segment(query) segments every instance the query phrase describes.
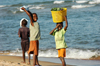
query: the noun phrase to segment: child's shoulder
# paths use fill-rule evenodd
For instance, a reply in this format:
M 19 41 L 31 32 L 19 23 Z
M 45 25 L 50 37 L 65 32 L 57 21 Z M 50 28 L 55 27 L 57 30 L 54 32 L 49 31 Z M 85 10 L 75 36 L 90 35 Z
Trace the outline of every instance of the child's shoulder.
M 23 28 L 22 27 L 20 28 L 19 29 L 19 30 Z
M 22 28 L 18 28 L 21 29 L 30 29 L 27 27 L 20 27 Z
M 27 28 L 26 26 L 25 28 L 29 30 L 28 26 Z

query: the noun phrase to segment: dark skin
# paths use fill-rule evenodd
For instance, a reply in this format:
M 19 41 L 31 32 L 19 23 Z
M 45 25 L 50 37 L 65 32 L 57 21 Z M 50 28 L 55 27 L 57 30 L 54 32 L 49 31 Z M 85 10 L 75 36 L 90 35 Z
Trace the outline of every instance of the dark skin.
M 27 27 L 23 25 L 22 25 L 22 27 Z M 19 37 L 21 37 L 20 34 Z
M 38 14 L 33 14 L 29 11 L 27 11 L 24 7 L 20 8 L 25 11 L 28 16 L 29 16 L 31 25 L 34 26 L 34 23 L 32 22 L 36 22 L 38 18 L 37 15 Z M 33 55 L 33 66 L 37 65 L 41 66 L 40 65 L 38 61 L 38 56 L 34 54 Z
M 54 29 L 50 32 L 50 34 L 51 36 L 53 32 L 57 29 L 58 29 L 58 31 L 62 29 L 63 25 L 63 23 L 58 23 Z M 65 63 L 64 57 L 59 57 L 62 63 L 62 66 L 66 66 L 66 61 Z M 64 30 L 66 30 L 68 26 L 68 23 L 66 15 L 64 18 L 65 18 L 65 25 Z
M 50 32 L 50 36 L 54 31 L 54 30 L 58 29 L 58 31 L 62 29 L 63 25 L 58 23 L 54 29 Z M 63 17 L 65 18 L 65 25 L 64 30 L 66 30 L 68 26 L 67 16 Z
M 23 56 L 23 60 L 22 63 L 26 63 L 25 58 L 25 51 L 22 51 Z M 29 63 L 27 64 L 30 64 L 30 54 L 28 55 L 29 59 Z M 22 27 L 27 27 L 24 25 L 22 25 Z M 21 37 L 20 34 L 19 37 Z
M 32 22 L 36 22 L 38 18 L 36 14 L 33 14 L 29 11 L 27 11 L 24 7 L 20 8 L 25 11 L 28 16 L 29 16 L 31 25 L 34 26 L 34 23 Z M 30 15 L 32 14 L 32 16 Z M 33 18 L 31 17 L 33 16 Z

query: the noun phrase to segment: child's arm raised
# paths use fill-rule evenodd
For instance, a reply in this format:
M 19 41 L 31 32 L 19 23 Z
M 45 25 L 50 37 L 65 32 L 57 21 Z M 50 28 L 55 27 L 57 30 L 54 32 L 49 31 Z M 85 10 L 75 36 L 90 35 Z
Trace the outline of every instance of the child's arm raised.
M 23 7 L 20 9 L 24 10 L 29 17 L 30 19 L 31 25 L 34 26 L 32 15 L 30 11 L 28 11 Z
M 50 33 L 50 36 L 54 31 L 54 30 L 58 28 L 59 27 L 59 23 Z
M 66 26 L 65 24 L 64 30 L 66 30 L 68 26 L 67 16 L 63 17 L 65 18 L 65 20 Z
M 50 33 L 51 36 L 52 34 L 56 28 L 54 28 Z

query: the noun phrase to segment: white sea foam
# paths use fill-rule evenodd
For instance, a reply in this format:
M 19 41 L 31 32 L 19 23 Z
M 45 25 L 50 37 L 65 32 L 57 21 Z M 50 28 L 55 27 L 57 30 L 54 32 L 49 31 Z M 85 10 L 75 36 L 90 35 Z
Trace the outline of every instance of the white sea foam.
M 23 7 L 27 10 L 32 9 L 44 9 L 46 7 L 42 7 L 42 3 L 41 5 L 33 5 L 21 6 Z M 16 9 L 20 10 L 19 11 L 23 12 L 24 11 L 20 8 L 22 7 Z
M 90 1 L 89 4 L 99 4 L 100 2 L 100 0 L 92 0 L 94 1 Z
M 76 1 L 76 3 L 85 3 L 89 1 L 87 1 Z
M 68 58 L 79 59 L 88 59 L 94 56 L 96 57 L 100 56 L 100 51 L 98 50 L 90 50 L 86 49 L 88 50 L 79 49 L 67 48 L 66 51 L 66 57 L 64 58 Z M 55 49 L 51 49 L 47 50 L 39 50 L 39 57 L 58 57 L 58 51 Z M 0 52 L 1 54 L 15 56 L 22 56 L 22 50 L 16 49 L 18 50 L 7 52 Z M 27 56 L 28 56 L 27 52 L 26 55 Z
M 44 7 L 41 7 L 38 6 L 29 8 L 30 9 L 44 9 Z
M 16 11 L 12 11 L 13 14 L 16 14 L 18 12 Z
M 38 6 L 32 5 L 33 6 L 29 5 L 30 6 L 29 9 L 42 9 L 46 8 L 41 5 L 36 5 Z
M 93 56 L 97 56 L 95 57 L 100 56 L 100 52 L 97 50 L 93 51 L 91 50 L 87 50 L 75 49 L 68 48 L 67 50 L 66 48 L 66 58 L 70 58 L 81 59 L 88 59 L 92 57 Z
M 0 9 L 2 7 L 6 7 L 6 5 L 0 5 Z
M 55 1 L 52 3 L 56 4 L 60 4 L 65 2 L 63 1 Z
M 77 8 L 81 8 L 92 7 L 96 5 L 73 5 L 70 7 L 74 9 Z
M 79 59 L 88 59 L 92 57 L 93 56 L 100 56 L 100 52 L 98 50 L 94 51 L 90 50 L 85 50 L 77 49 L 67 48 L 66 51 L 66 58 L 70 58 Z M 40 51 L 39 53 L 39 57 L 58 57 L 58 55 L 57 50 L 48 50 L 46 51 Z
M 50 49 L 52 50 L 43 51 L 39 51 L 39 57 L 57 57 L 58 55 L 57 54 L 57 50 L 54 50 Z

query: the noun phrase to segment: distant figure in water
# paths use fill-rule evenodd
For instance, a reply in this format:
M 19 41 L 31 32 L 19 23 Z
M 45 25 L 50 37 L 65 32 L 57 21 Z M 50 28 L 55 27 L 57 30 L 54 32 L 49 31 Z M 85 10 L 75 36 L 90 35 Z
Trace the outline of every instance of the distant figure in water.
M 66 57 L 66 50 L 67 46 L 64 38 L 64 35 L 67 30 L 68 24 L 67 17 L 65 15 L 64 19 L 65 17 L 65 23 L 66 23 L 64 28 L 62 28 L 63 26 L 63 22 L 57 23 L 55 28 L 50 32 L 50 35 L 56 36 L 55 37 L 56 48 L 58 51 L 58 56 L 60 59 L 62 63 L 62 66 L 66 66 L 66 61 L 65 63 L 64 57 Z

